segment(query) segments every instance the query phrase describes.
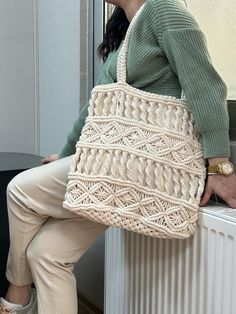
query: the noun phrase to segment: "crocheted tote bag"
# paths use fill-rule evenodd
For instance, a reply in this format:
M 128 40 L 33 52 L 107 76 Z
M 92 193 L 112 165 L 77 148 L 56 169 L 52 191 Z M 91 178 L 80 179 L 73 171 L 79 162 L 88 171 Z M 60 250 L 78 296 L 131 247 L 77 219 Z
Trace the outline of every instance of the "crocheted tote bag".
M 96 86 L 92 91 L 88 115 L 79 140 L 76 146 L 76 150 L 68 176 L 69 180 L 65 196 L 64 207 L 82 216 L 94 221 L 108 225 L 120 227 L 150 236 L 162 238 L 186 238 L 193 234 L 197 224 L 200 198 L 204 188 L 205 174 L 205 166 L 202 151 L 201 139 L 194 126 L 194 122 L 189 108 L 184 99 L 159 95 L 134 88 L 126 83 L 126 67 L 128 48 L 131 34 L 137 19 L 141 12 L 142 6 L 132 20 L 129 27 L 118 58 L 117 71 L 117 83 Z

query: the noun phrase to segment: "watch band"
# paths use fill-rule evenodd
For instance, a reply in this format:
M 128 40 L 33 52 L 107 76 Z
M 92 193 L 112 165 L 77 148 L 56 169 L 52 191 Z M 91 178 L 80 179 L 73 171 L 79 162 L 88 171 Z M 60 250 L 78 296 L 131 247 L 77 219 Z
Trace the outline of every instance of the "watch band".
M 218 167 L 219 166 L 208 166 L 208 173 L 218 173 L 219 172 Z

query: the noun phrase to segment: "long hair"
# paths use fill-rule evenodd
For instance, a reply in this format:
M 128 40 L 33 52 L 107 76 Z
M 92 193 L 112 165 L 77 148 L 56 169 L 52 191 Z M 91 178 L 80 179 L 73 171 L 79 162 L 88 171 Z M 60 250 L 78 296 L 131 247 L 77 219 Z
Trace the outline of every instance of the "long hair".
M 116 7 L 113 12 L 113 13 L 109 19 L 106 26 L 106 30 L 103 41 L 99 46 L 97 51 L 98 51 L 99 56 L 105 61 L 107 58 L 110 52 L 111 52 L 118 49 L 126 33 L 129 26 L 129 22 L 123 9 L 117 6 Z
M 97 50 L 98 54 L 103 60 L 104 61 L 106 60 L 110 52 L 111 52 L 118 49 L 126 33 L 129 26 L 129 22 L 123 9 L 117 6 L 116 6 L 112 14 L 107 23 L 106 28 L 105 34 L 103 40 L 103 41 L 99 46 Z M 187 1 L 185 0 L 179 0 L 184 3 L 187 8 Z

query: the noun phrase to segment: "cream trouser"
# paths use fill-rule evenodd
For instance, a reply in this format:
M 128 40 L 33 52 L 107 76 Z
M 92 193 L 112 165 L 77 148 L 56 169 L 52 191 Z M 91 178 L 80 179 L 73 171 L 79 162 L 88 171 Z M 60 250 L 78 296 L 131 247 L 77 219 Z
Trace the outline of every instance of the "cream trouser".
M 68 313 L 73 314 L 77 314 L 77 303 L 76 282 L 73 272 L 74 265 L 95 240 L 108 228 L 104 225 L 92 222 L 73 213 L 67 210 L 62 207 L 67 181 L 67 177 L 72 157 L 67 157 L 57 161 L 28 170 L 19 174 L 9 183 L 7 191 L 10 232 L 10 248 L 6 275 L 9 281 L 15 285 L 20 286 L 26 285 L 34 282 L 37 288 L 39 309 L 38 314 L 63 314 Z

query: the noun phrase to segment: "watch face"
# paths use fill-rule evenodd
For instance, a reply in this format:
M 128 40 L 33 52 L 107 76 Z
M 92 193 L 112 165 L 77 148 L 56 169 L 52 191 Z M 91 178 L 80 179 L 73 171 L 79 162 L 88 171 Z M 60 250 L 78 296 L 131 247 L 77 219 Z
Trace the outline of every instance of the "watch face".
M 232 164 L 227 162 L 223 163 L 220 165 L 220 173 L 224 174 L 225 175 L 231 175 L 233 173 L 234 169 Z

